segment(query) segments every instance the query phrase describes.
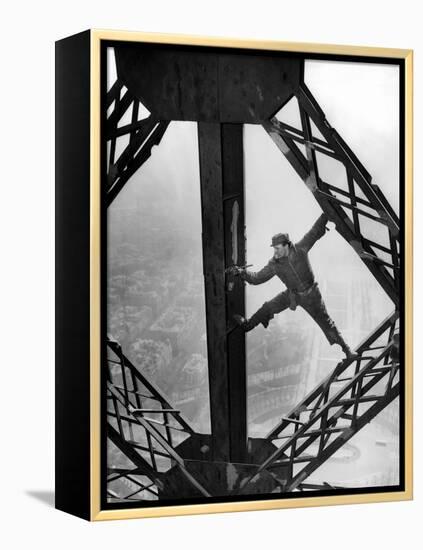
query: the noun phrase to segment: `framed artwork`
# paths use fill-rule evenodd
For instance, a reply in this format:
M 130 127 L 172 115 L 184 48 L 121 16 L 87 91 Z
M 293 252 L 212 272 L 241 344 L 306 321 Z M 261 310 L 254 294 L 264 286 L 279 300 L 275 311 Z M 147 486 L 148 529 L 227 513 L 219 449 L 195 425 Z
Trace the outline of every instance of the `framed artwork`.
M 56 42 L 56 291 L 56 507 L 89 520 L 94 520 L 412 499 L 412 51 L 107 31 L 88 31 Z

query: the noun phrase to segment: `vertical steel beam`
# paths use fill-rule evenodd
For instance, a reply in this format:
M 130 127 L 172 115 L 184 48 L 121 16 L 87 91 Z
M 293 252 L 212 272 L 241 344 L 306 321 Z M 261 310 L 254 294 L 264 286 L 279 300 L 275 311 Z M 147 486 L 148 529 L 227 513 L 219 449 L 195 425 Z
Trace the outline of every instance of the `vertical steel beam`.
M 198 127 L 203 231 L 203 265 L 205 281 L 208 345 L 209 379 L 212 435 L 212 454 L 214 460 L 231 461 L 244 461 L 246 454 L 247 440 L 246 411 L 245 340 L 243 334 L 238 330 L 230 332 L 228 328 L 233 312 L 244 313 L 244 288 L 240 285 L 234 285 L 232 290 L 225 286 L 225 268 L 234 263 L 242 263 L 245 259 L 244 226 L 242 125 L 236 124 L 204 123 L 199 122 Z
M 247 392 L 246 373 L 245 336 L 242 330 L 230 330 L 234 313 L 245 315 L 245 285 L 239 279 L 235 281 L 226 280 L 226 313 L 229 330 L 227 336 L 227 350 L 229 389 L 229 399 L 231 462 L 242 462 L 246 461 L 247 439 Z M 244 182 L 243 124 L 222 124 L 223 187 L 225 246 L 225 259 L 226 267 L 234 264 L 245 265 L 246 261 L 245 253 Z
M 213 460 L 230 461 L 230 435 L 228 365 L 227 360 L 226 337 L 225 272 L 223 206 L 221 125 L 217 123 L 198 123 L 199 158 L 200 168 L 202 210 L 203 264 L 205 288 L 207 327 L 208 365 L 212 440 L 212 452 Z

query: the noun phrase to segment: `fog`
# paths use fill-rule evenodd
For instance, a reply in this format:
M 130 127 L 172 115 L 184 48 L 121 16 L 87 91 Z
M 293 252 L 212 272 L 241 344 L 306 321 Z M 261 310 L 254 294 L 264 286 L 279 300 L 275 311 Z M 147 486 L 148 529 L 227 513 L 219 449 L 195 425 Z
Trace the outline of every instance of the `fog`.
M 195 123 L 172 122 L 158 147 L 154 148 L 151 157 L 129 181 L 108 210 L 107 218 L 108 250 L 108 332 L 123 343 L 124 351 L 140 369 L 147 369 L 148 373 L 173 400 L 199 431 L 209 431 L 206 331 L 201 239 L 201 211 L 197 132 Z M 357 155 L 397 212 L 399 207 L 398 70 L 395 66 L 315 61 L 306 61 L 305 80 L 329 120 Z M 247 370 L 249 378 L 249 435 L 263 436 L 269 431 L 279 415 L 289 409 L 337 363 L 340 352 L 329 345 L 317 324 L 299 307 L 295 312 L 288 311 L 275 318 L 267 330 L 260 326 L 247 336 Z M 311 193 L 261 126 L 245 125 L 244 129 L 247 260 L 256 270 L 266 264 L 272 254 L 271 235 L 288 231 L 293 242 L 299 240 L 322 212 Z M 311 249 L 310 260 L 330 313 L 347 341 L 354 347 L 393 309 L 392 303 L 350 246 L 332 229 Z M 334 475 L 337 481 L 352 481 L 354 476 L 369 475 L 369 468 L 392 472 L 397 463 L 397 436 L 395 427 L 385 429 L 383 436 L 392 448 L 389 460 L 383 466 L 376 448 L 370 458 L 356 464 L 354 472 Z M 266 300 L 285 289 L 276 277 L 264 285 L 246 288 L 246 308 L 249 316 Z M 279 376 L 278 396 L 285 391 L 285 397 L 276 408 L 267 404 L 276 387 L 263 385 L 259 373 L 276 371 L 281 366 L 288 369 Z M 336 185 L 343 176 L 341 166 L 322 160 L 322 178 Z M 295 105 L 289 105 L 285 120 L 295 125 Z M 113 83 L 113 58 L 110 54 L 108 83 Z M 150 358 L 146 357 L 147 341 L 155 349 Z M 120 137 L 116 150 L 123 150 L 127 141 Z M 331 478 L 330 461 L 326 467 L 325 479 Z M 379 231 L 369 224 L 367 232 Z

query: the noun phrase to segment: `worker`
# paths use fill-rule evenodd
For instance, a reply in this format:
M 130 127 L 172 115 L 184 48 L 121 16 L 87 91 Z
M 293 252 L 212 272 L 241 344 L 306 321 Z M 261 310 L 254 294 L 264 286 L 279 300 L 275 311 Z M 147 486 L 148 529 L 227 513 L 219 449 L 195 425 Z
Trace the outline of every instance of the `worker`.
M 295 244 L 291 242 L 288 233 L 278 233 L 272 237 L 271 247 L 275 250 L 273 256 L 266 265 L 259 272 L 252 272 L 243 267 L 234 266 L 233 271 L 249 284 L 256 285 L 266 282 L 276 275 L 284 283 L 287 288 L 272 299 L 266 302 L 247 320 L 239 314 L 233 315 L 236 322 L 246 333 L 261 323 L 267 329 L 270 320 L 277 314 L 289 308 L 294 311 L 299 305 L 315 320 L 324 333 L 330 345 L 337 344 L 341 347 L 347 359 L 352 359 L 356 356 L 345 341 L 328 313 L 317 283 L 309 260 L 308 253 L 315 243 L 325 234 L 328 218 L 326 214 L 322 214 L 302 239 Z

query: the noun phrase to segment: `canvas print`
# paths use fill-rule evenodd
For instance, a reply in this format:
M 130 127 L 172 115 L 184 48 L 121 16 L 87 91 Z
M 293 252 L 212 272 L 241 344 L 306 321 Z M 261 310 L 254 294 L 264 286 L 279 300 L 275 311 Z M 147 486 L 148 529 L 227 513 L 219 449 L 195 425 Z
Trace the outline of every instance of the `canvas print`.
M 102 135 L 104 273 L 102 284 L 104 318 L 102 375 L 103 409 L 102 497 L 105 508 L 263 499 L 400 490 L 403 485 L 403 300 L 404 279 L 401 250 L 403 236 L 402 115 L 402 67 L 397 60 L 298 54 L 284 52 L 109 42 L 103 46 Z

